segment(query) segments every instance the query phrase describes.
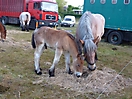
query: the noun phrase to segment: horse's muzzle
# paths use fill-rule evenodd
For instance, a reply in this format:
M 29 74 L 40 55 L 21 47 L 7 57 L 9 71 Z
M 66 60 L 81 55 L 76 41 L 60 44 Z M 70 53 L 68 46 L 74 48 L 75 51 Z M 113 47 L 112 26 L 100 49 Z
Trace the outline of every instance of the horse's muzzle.
M 81 77 L 82 75 L 83 74 L 79 72 L 75 72 L 75 74 L 77 77 Z

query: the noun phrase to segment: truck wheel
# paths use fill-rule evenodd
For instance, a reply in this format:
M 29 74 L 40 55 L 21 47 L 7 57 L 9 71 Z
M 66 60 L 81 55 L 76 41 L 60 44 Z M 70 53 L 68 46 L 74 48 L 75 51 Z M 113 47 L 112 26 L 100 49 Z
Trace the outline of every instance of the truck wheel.
M 1 20 L 4 25 L 6 25 L 8 22 L 8 18 L 4 16 L 3 16 Z
M 108 36 L 108 42 L 115 45 L 118 45 L 122 43 L 122 35 L 118 32 L 116 31 L 112 31 Z

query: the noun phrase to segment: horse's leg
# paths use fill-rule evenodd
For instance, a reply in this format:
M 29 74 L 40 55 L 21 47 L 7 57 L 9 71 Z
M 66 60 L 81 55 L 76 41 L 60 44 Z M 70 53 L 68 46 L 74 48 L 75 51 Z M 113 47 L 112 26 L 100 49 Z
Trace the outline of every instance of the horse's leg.
M 29 33 L 29 25 L 26 25 L 26 29 Z
M 65 59 L 66 71 L 67 73 L 72 74 L 72 72 L 70 68 L 70 53 L 66 52 L 63 54 L 65 55 Z
M 22 31 L 25 31 L 25 22 L 23 20 L 22 25 Z
M 59 61 L 61 56 L 63 52 L 62 49 L 56 49 L 54 58 L 53 63 L 49 70 L 49 77 L 53 77 L 54 76 L 55 68 L 55 67 Z
M 35 67 L 35 70 L 36 74 L 41 75 L 42 74 L 41 69 L 39 65 L 39 63 L 40 57 L 44 49 L 44 44 L 42 44 L 38 46 L 35 51 L 34 55 L 34 59 L 35 65 L 34 63 Z
M 29 31 L 29 24 L 30 22 L 29 19 L 26 25 L 26 30 Z

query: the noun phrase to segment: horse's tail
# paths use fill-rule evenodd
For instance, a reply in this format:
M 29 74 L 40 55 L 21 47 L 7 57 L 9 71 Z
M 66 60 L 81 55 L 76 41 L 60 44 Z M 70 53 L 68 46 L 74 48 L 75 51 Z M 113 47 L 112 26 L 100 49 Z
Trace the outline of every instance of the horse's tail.
M 34 39 L 34 32 L 32 35 L 32 41 L 31 39 L 32 42 L 31 43 L 33 48 L 34 48 L 35 50 L 36 46 Z

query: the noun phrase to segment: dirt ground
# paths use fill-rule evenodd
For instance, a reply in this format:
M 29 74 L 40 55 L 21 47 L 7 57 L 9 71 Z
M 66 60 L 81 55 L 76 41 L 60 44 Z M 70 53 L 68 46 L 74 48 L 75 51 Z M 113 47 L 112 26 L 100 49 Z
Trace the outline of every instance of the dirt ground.
M 33 84 L 43 84 L 43 81 L 45 81 L 50 84 L 53 84 L 58 85 L 64 88 L 64 89 L 68 89 L 79 92 L 84 93 L 99 93 L 99 94 L 103 92 L 107 94 L 118 92 L 122 91 L 121 90 L 130 86 L 132 86 L 132 79 L 128 78 L 130 79 L 123 78 L 122 75 L 118 75 L 118 73 L 114 70 L 106 67 L 101 70 L 96 69 L 96 70 L 92 72 L 88 70 L 86 66 L 84 66 L 84 72 L 82 77 L 78 78 L 73 75 L 70 75 L 65 72 L 65 69 L 62 69 L 56 68 L 55 75 L 55 77 L 53 77 L 49 78 L 49 76 L 47 70 L 43 71 L 43 72 L 42 76 L 37 77 L 36 81 L 32 81 Z M 9 45 L 12 46 L 16 45 L 21 46 L 28 46 L 26 47 L 31 48 L 31 43 L 19 42 L 15 41 L 14 38 L 10 37 L 12 38 L 7 37 L 7 39 L 4 43 L 9 46 Z M 52 63 L 48 62 L 46 62 L 43 64 L 51 66 Z M 15 33 L 18 31 L 11 30 L 7 32 L 10 33 Z M 0 46 L 3 46 L 3 42 L 0 41 Z M 18 32 L 21 33 L 21 31 Z
M 39 77 L 36 81 L 33 81 L 33 84 L 42 84 L 44 80 L 48 83 L 51 84 L 59 85 L 60 86 L 65 88 L 63 89 L 69 89 L 75 91 L 77 91 L 83 93 L 99 93 L 99 94 L 103 92 L 103 93 L 108 94 L 118 92 L 122 91 L 121 90 L 130 86 L 132 86 L 132 79 L 129 78 L 129 79 L 124 78 L 120 75 L 117 74 L 115 70 L 108 68 L 106 68 L 106 67 L 101 70 L 97 70 L 97 69 L 93 72 L 89 71 L 86 66 L 84 69 L 83 76 L 79 78 L 75 77 L 74 75 L 70 75 L 66 73 L 64 69 L 62 69 L 56 68 L 55 75 L 55 77 L 53 77 L 49 78 L 47 71 L 43 71 L 43 76 Z M 52 64 L 49 62 L 44 63 L 50 65 Z

